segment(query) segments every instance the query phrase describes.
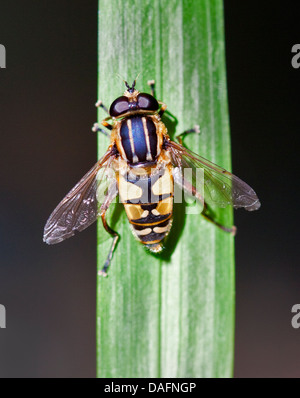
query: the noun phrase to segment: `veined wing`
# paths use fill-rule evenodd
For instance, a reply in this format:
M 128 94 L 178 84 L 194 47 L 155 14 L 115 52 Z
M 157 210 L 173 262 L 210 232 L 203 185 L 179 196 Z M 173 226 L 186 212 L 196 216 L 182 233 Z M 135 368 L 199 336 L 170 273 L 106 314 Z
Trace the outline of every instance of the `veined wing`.
M 249 211 L 257 210 L 261 205 L 259 200 L 254 190 L 247 184 L 239 178 L 221 167 L 196 154 L 179 144 L 168 140 L 166 143 L 166 148 L 170 150 L 173 165 L 180 168 L 182 172 L 187 168 L 192 169 L 191 178 L 190 182 L 194 187 L 196 183 L 196 172 L 197 168 L 202 168 L 204 171 L 204 196 L 205 202 L 212 205 L 216 205 L 223 208 L 229 205 L 233 206 L 235 208 L 239 208 L 243 207 Z
M 74 187 L 57 206 L 50 216 L 45 226 L 43 239 L 45 243 L 52 244 L 58 243 L 74 235 L 76 231 L 82 231 L 94 222 L 99 215 L 99 209 L 105 198 L 105 193 L 111 181 L 107 176 L 109 169 L 115 153 L 113 148 L 110 148 L 105 154 L 93 167 Z

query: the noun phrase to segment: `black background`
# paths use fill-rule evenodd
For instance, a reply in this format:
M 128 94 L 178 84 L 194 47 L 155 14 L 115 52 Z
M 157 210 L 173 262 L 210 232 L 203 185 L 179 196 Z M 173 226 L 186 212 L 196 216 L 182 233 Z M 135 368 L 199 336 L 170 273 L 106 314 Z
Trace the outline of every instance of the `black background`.
M 7 68 L 0 70 L 1 209 L 0 238 L 0 302 L 7 308 L 7 329 L 0 329 L 0 377 L 95 377 L 95 284 L 96 244 L 95 226 L 54 249 L 42 243 L 41 237 L 44 223 L 54 206 L 96 160 L 96 136 L 89 131 L 96 118 L 95 101 L 97 97 L 97 1 L 2 1 L 0 5 L 0 41 L 7 49 Z M 300 71 L 291 66 L 293 44 L 300 43 L 300 33 L 296 2 L 269 2 L 226 0 L 225 4 L 226 50 L 229 105 L 232 137 L 233 171 L 254 187 L 262 202 L 262 207 L 257 213 L 237 212 L 235 223 L 240 227 L 236 240 L 237 292 L 235 377 L 300 377 L 300 329 L 292 329 L 292 305 L 300 302 L 298 258 L 297 206 L 299 201 L 298 174 L 299 95 Z

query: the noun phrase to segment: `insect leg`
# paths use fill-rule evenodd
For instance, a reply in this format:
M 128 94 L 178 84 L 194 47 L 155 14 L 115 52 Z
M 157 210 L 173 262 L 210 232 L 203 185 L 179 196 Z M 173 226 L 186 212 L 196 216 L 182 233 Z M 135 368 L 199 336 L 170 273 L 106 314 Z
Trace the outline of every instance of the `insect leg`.
M 113 253 L 119 238 L 119 234 L 110 228 L 105 218 L 106 212 L 111 204 L 118 194 L 118 190 L 116 181 L 117 180 L 113 179 L 108 188 L 108 190 L 104 200 L 100 208 L 100 213 L 102 220 L 103 225 L 106 231 L 113 237 L 113 241 L 108 255 L 103 267 L 101 271 L 99 271 L 99 275 L 106 276 L 107 276 L 107 272 L 106 272 L 109 266 L 112 259 Z
M 100 132 L 105 135 L 105 136 L 110 137 L 110 134 L 106 131 L 100 127 L 98 123 L 94 123 L 93 128 L 92 126 L 92 131 L 95 132 Z
M 105 136 L 110 137 L 110 134 L 100 127 L 98 123 L 94 123 L 93 128 L 92 126 L 92 131 L 95 132 L 100 132 L 105 135 Z M 98 100 L 95 105 L 96 107 L 101 108 L 107 113 L 109 114 L 109 112 L 107 108 L 102 102 L 101 100 Z M 110 130 L 112 130 L 112 126 L 108 123 L 106 121 L 104 125 L 103 121 L 102 124 Z
M 99 275 L 101 275 L 105 277 L 107 276 L 107 270 L 109 266 L 112 259 L 113 253 L 119 238 L 119 234 L 115 231 L 111 229 L 107 223 L 105 216 L 106 212 L 105 210 L 101 215 L 102 219 L 102 222 L 105 229 L 113 238 L 113 241 L 108 255 L 103 267 L 101 271 L 99 271 Z
M 194 128 L 187 130 L 181 133 L 180 135 L 176 136 L 176 138 L 181 145 L 183 144 L 183 140 L 184 136 L 191 133 L 195 133 L 200 134 L 200 129 L 199 125 L 195 125 Z
M 110 125 L 107 121 L 111 119 L 112 119 L 109 115 L 108 117 L 104 119 L 101 123 L 103 126 L 110 130 L 114 129 L 113 128 L 112 125 Z
M 155 80 L 150 80 L 146 83 L 150 86 L 151 90 L 151 94 L 153 97 L 157 97 L 155 95 Z M 161 107 L 158 113 L 158 114 L 161 118 L 162 116 L 165 111 L 167 107 L 167 105 L 160 101 L 158 101 L 158 102 Z
M 237 229 L 235 226 L 229 227 L 227 227 L 221 224 L 216 221 L 210 216 L 206 213 L 207 211 L 207 205 L 208 204 L 204 203 L 204 209 L 202 213 L 201 214 L 206 220 L 212 223 L 222 230 L 233 235 L 234 236 L 236 235 Z
M 150 80 L 146 83 L 150 86 L 151 90 L 151 94 L 154 98 L 155 96 L 155 80 Z
M 168 106 L 160 101 L 157 102 L 161 105 L 161 107 L 158 113 L 158 114 L 161 118 L 162 116 L 165 111 L 167 107 Z
M 108 114 L 109 114 L 109 112 L 107 108 L 102 102 L 101 100 L 98 100 L 95 105 L 96 107 L 101 108 Z

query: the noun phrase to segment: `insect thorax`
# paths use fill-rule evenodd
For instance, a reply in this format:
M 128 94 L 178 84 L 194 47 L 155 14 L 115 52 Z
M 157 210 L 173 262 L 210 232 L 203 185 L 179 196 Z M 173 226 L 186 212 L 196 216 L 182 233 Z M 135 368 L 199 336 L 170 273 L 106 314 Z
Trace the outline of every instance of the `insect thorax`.
M 163 123 L 157 118 L 157 115 L 135 114 L 134 115 L 127 117 L 116 123 L 117 134 L 118 138 L 116 142 L 118 150 L 123 158 L 125 160 L 131 165 L 143 164 L 152 163 L 156 161 L 161 152 L 162 144 L 162 131 L 161 133 Z

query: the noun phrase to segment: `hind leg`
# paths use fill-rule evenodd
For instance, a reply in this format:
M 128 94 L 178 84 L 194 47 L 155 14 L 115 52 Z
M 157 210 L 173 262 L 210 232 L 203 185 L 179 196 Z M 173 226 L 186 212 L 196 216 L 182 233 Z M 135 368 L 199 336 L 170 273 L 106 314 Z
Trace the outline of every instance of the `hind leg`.
M 99 272 L 99 275 L 101 275 L 105 277 L 107 276 L 107 270 L 110 265 L 113 255 L 115 248 L 119 239 L 119 235 L 117 232 L 110 228 L 110 227 L 107 223 L 105 216 L 106 212 L 105 212 L 101 215 L 102 219 L 102 222 L 105 229 L 113 238 L 112 244 L 106 260 L 103 267 Z
M 223 231 L 224 231 L 233 235 L 234 237 L 236 234 L 237 230 L 236 226 L 233 225 L 232 227 L 227 227 L 221 224 L 215 220 L 209 215 L 207 213 L 208 210 L 206 202 L 204 202 L 204 208 L 202 213 L 201 214 L 206 220 L 212 223 L 216 226 Z

